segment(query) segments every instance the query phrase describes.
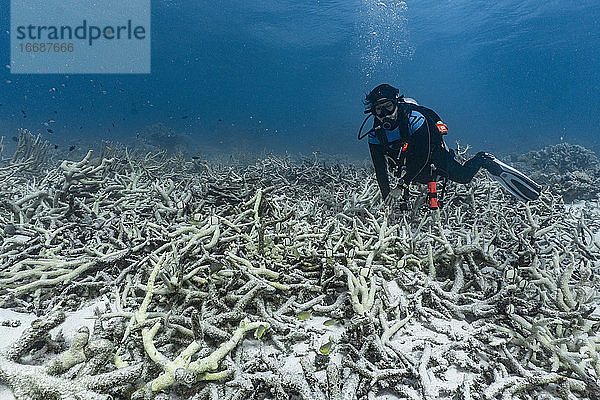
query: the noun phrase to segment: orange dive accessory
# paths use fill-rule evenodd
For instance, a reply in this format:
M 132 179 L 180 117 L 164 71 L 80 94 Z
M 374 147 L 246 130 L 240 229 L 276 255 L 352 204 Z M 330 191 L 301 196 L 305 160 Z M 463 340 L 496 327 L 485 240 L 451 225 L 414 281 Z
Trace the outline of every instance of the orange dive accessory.
M 428 182 L 428 192 L 427 199 L 429 208 L 433 210 L 438 209 L 437 189 L 435 180 L 430 182 Z
M 441 121 L 437 121 L 436 124 L 436 126 L 441 135 L 446 135 L 448 131 L 448 129 L 445 123 Z

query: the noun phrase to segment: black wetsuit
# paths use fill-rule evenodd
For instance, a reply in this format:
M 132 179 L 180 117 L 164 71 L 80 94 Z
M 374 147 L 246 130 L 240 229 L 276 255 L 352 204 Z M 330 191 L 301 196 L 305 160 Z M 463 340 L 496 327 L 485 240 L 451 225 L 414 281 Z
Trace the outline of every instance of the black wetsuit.
M 386 198 L 390 192 L 390 188 L 385 154 L 398 161 L 398 171 L 404 167 L 406 172 L 403 177 L 405 183 L 409 184 L 413 182 L 426 183 L 440 177 L 444 177 L 459 183 L 469 183 L 482 164 L 481 157 L 474 157 L 463 164 L 458 163 L 454 157 L 454 152 L 447 147 L 442 139 L 447 130 L 446 126 L 434 111 L 425 107 L 409 103 L 400 102 L 398 113 L 399 127 L 394 131 L 386 131 L 379 129 L 369 134 L 369 147 L 382 197 Z M 381 124 L 379 120 L 375 118 L 374 129 Z

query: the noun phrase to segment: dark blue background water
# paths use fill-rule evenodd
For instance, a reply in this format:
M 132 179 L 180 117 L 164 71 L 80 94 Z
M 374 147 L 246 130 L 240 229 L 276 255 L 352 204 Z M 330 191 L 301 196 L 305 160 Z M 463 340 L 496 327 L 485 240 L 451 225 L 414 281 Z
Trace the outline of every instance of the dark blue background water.
M 319 151 L 368 157 L 367 144 L 356 140 L 356 132 L 362 120 L 362 100 L 366 92 L 379 83 L 388 82 L 400 88 L 402 92 L 437 111 L 449 126 L 448 144 L 470 144 L 476 149 L 499 153 L 528 150 L 563 141 L 583 144 L 597 149 L 600 143 L 600 64 L 600 13 L 597 1 L 451 1 L 443 0 L 395 1 L 302 0 L 152 1 L 152 75 L 17 75 L 9 72 L 8 0 L 1 0 L 0 134 L 11 138 L 20 126 L 43 134 L 48 140 L 66 146 L 86 135 L 93 138 L 117 137 L 129 142 L 140 128 L 160 121 L 196 143 L 199 151 L 209 147 L 226 152 L 238 147 L 259 150 Z M 51 135 L 42 123 L 50 119 L 57 120 Z

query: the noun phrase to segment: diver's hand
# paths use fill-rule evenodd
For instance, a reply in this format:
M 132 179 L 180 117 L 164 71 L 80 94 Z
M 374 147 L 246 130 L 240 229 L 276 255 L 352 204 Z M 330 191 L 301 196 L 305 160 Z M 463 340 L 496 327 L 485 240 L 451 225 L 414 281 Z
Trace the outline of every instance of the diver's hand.
M 384 201 L 383 203 L 386 208 L 392 208 L 393 206 L 394 200 L 398 197 L 393 195 L 393 190 Z M 399 205 L 400 211 L 410 211 L 411 209 L 410 203 L 406 201 L 402 200 L 398 203 Z
M 403 196 L 405 191 L 408 190 L 408 185 L 403 181 L 405 180 L 400 179 L 399 182 L 394 189 L 392 189 L 386 200 L 389 205 L 390 199 L 401 199 L 399 206 L 401 211 L 409 211 L 411 208 L 409 202 L 405 200 Z
M 394 198 L 398 198 L 402 197 L 402 191 L 404 190 L 397 186 L 398 187 L 396 187 L 390 191 L 390 193 L 388 197 Z

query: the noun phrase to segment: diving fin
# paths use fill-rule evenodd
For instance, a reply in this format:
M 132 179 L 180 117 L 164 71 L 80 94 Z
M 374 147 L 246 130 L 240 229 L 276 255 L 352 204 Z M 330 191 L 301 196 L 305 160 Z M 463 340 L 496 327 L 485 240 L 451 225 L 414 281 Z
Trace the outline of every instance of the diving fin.
M 482 155 L 483 161 L 482 166 L 489 171 L 492 176 L 508 191 L 515 197 L 524 202 L 535 200 L 540 196 L 542 187 L 524 174 L 512 167 L 502 162 L 489 153 L 483 153 Z

